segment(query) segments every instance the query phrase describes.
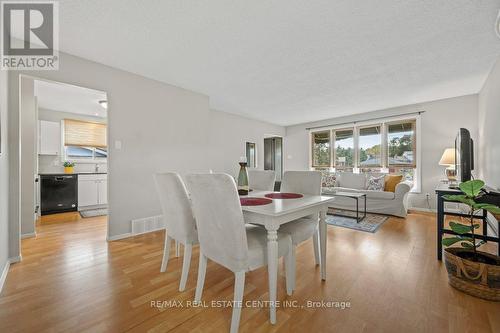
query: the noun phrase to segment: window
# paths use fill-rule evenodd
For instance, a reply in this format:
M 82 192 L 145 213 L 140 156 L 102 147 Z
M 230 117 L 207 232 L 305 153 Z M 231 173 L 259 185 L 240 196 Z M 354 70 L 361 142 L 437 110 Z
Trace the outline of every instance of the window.
M 102 123 L 95 123 L 69 119 L 65 119 L 63 122 L 63 128 L 64 132 L 63 136 L 64 142 L 64 160 L 74 160 L 94 162 L 107 159 L 107 133 L 106 124 Z
M 354 133 L 353 129 L 344 129 L 340 130 L 334 130 L 335 150 L 334 152 L 335 156 L 335 161 L 334 165 L 336 169 L 351 170 L 354 166 Z
M 366 127 L 359 129 L 359 168 L 363 169 L 366 168 L 378 167 L 382 167 L 382 149 L 381 125 Z
M 415 167 L 415 122 L 405 122 L 389 124 L 387 125 L 388 163 L 388 167 L 394 166 Z
M 374 123 L 364 122 L 362 126 L 357 126 L 354 122 L 351 127 L 326 130 L 320 130 L 316 132 L 311 132 L 312 145 L 311 154 L 311 167 L 317 170 L 330 170 L 334 166 L 336 171 L 363 172 L 373 172 L 402 174 L 405 180 L 414 181 L 414 190 L 419 191 L 419 166 L 417 159 L 417 142 L 418 116 L 408 119 L 400 119 L 396 121 L 392 118 Z
M 312 133 L 312 167 L 331 167 L 331 160 L 330 137 L 330 130 L 326 131 Z
M 255 168 L 256 166 L 256 147 L 255 143 L 250 142 L 246 142 L 246 150 L 247 166 L 250 168 Z

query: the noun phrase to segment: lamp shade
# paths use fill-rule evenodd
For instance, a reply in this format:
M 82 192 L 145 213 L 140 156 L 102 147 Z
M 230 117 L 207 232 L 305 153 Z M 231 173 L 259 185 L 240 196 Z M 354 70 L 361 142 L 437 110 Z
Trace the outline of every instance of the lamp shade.
M 439 162 L 439 165 L 450 166 L 455 165 L 455 149 L 453 148 L 446 148 Z

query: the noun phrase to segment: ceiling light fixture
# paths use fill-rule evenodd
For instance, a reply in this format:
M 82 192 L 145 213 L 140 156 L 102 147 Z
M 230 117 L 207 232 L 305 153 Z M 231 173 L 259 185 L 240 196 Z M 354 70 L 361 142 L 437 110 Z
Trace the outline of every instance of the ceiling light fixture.
M 107 101 L 108 100 L 101 100 L 97 102 L 105 109 L 107 109 L 108 104 Z

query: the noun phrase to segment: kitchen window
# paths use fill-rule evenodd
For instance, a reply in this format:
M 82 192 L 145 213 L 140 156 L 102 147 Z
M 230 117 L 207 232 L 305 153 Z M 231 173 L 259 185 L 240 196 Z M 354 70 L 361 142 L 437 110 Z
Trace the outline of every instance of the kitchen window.
M 64 160 L 69 161 L 88 162 L 92 163 L 101 162 L 106 162 L 107 156 L 107 131 L 106 124 L 102 123 L 91 122 L 69 119 L 65 119 L 63 122 L 63 142 Z

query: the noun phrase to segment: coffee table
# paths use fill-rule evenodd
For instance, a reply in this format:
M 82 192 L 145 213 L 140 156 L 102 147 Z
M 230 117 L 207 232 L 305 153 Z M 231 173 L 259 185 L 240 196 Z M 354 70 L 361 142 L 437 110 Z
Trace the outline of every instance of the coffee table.
M 338 214 L 336 213 L 330 215 L 352 218 L 356 219 L 357 223 L 361 222 L 366 216 L 367 211 L 366 210 L 366 194 L 362 193 L 346 192 L 342 192 L 338 191 L 340 192 L 333 192 L 327 195 L 336 197 L 335 196 L 351 198 L 356 200 L 356 217 L 351 216 L 342 214 Z M 364 198 L 364 208 L 363 215 L 359 217 L 359 200 L 360 198 Z

